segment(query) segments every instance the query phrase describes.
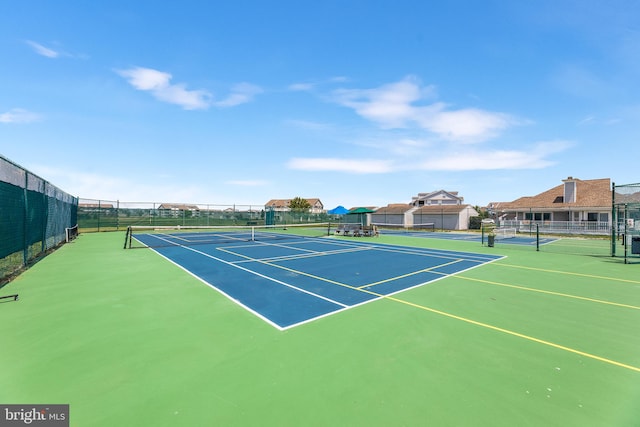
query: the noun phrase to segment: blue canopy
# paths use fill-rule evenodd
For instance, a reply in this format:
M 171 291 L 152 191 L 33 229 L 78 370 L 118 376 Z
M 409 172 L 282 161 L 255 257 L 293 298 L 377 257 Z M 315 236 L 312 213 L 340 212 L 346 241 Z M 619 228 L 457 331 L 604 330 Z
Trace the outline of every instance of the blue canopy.
M 328 211 L 328 214 L 337 215 L 341 215 L 345 214 L 349 212 L 349 210 L 344 207 L 340 205 L 335 208 L 331 210 Z

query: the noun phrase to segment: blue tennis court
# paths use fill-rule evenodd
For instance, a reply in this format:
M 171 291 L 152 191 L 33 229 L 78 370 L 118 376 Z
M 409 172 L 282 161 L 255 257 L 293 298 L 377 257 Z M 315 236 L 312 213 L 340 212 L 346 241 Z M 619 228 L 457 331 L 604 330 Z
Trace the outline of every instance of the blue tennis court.
M 502 256 L 377 244 L 370 242 L 355 242 L 332 238 L 302 238 L 293 236 L 285 240 L 261 241 L 240 239 L 236 242 L 190 244 L 192 238 L 182 235 L 176 240 L 164 234 L 157 236 L 148 234 L 135 237 L 151 247 L 156 239 L 172 243 L 153 248 L 153 250 L 275 327 L 283 330 L 449 276 L 502 258 Z

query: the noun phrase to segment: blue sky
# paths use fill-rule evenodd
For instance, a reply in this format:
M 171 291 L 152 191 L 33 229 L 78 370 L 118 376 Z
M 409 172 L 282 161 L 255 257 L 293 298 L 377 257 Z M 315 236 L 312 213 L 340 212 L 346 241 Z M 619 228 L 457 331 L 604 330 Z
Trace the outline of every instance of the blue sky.
M 458 191 L 468 204 L 479 205 L 536 194 L 557 185 L 568 176 L 584 179 L 609 178 L 620 184 L 640 182 L 640 4 L 636 1 L 550 0 L 532 1 L 287 1 L 67 1 L 62 2 L 22 0 L 0 9 L 0 153 L 78 197 L 110 200 L 262 205 L 272 198 L 319 197 L 327 208 L 409 202 L 416 193 L 440 190 Z

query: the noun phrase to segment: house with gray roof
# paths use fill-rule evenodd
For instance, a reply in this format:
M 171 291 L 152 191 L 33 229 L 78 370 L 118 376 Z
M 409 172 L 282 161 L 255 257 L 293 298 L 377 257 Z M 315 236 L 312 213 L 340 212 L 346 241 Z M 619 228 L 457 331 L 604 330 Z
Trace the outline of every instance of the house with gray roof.
M 384 207 L 380 207 L 370 214 L 372 224 L 376 224 L 380 225 L 385 224 L 401 226 L 413 225 L 413 219 L 410 213 L 416 208 L 410 204 L 404 204 L 398 203 L 396 204 L 390 204 Z
M 421 193 L 423 194 L 436 194 L 444 203 L 432 203 L 439 198 L 424 198 L 417 201 L 416 198 L 410 204 L 389 204 L 388 206 L 379 208 L 372 215 L 372 224 L 378 224 L 399 225 L 407 227 L 420 227 L 429 228 L 432 224 L 432 228 L 446 230 L 468 230 L 470 221 L 470 217 L 480 215 L 474 208 L 467 204 L 461 204 L 462 198 L 456 195 L 453 199 L 449 198 L 450 192 Z
M 454 205 L 429 205 L 418 208 L 412 212 L 414 226 L 421 224 L 426 224 L 433 223 L 435 229 L 450 230 L 469 230 L 470 218 L 479 214 L 475 208 L 467 204 L 456 204 Z

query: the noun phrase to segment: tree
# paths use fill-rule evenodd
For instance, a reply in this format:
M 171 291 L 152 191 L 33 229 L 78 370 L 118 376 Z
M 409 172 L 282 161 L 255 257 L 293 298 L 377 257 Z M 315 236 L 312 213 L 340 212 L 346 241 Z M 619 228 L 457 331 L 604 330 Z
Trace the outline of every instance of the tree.
M 481 207 L 477 205 L 473 208 L 480 214 L 477 216 L 470 217 L 469 228 L 470 229 L 477 229 L 477 230 L 481 229 L 482 225 L 482 220 L 486 218 L 489 218 L 489 213 L 486 208 L 481 208 Z
M 477 205 L 473 207 L 479 214 L 479 218 L 483 219 L 488 218 L 489 218 L 489 213 L 486 208 L 481 208 L 481 207 Z
M 296 211 L 305 211 L 310 209 L 311 207 L 310 203 L 305 199 L 300 197 L 296 197 L 290 201 L 289 206 L 290 209 Z

